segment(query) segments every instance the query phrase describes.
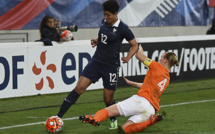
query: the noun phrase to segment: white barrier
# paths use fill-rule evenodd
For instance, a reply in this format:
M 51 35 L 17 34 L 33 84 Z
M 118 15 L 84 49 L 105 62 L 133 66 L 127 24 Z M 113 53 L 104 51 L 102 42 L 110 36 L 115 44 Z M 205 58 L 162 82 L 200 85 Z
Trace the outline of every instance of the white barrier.
M 5 43 L 0 45 L 0 98 L 16 97 L 21 96 L 27 96 L 40 94 L 44 94 L 66 92 L 71 91 L 75 87 L 76 83 L 79 78 L 79 71 L 82 71 L 84 66 L 88 63 L 88 59 L 94 54 L 95 48 L 92 48 L 89 40 L 85 41 L 73 41 L 59 44 L 54 42 L 54 46 L 43 46 L 43 43 L 34 42 L 24 43 Z M 96 84 L 92 84 L 88 89 L 95 89 L 102 88 L 102 82 L 97 82 Z
M 0 43 L 0 98 L 4 98 L 26 96 L 41 94 L 48 94 L 66 92 L 71 91 L 75 86 L 83 69 L 88 62 L 90 60 L 96 49 L 91 47 L 90 40 L 78 40 L 80 41 L 75 41 L 60 43 L 53 42 L 54 46 L 45 46 L 40 42 L 16 43 Z M 213 44 L 213 40 L 215 43 L 215 38 L 214 34 L 209 36 L 195 36 L 173 37 L 151 38 L 138 38 L 137 41 L 147 48 L 145 52 L 150 55 L 147 55 L 155 60 L 164 50 L 171 50 L 177 52 L 179 60 L 183 66 L 181 69 L 176 68 L 171 70 L 173 80 L 182 79 L 192 79 L 192 77 L 197 78 L 198 73 L 200 76 L 205 78 L 214 76 L 215 67 L 215 48 Z M 142 64 L 140 65 L 135 57 L 133 57 L 128 64 L 123 64 L 119 74 L 120 78 L 122 75 L 132 78 L 136 81 L 142 82 L 143 76 L 147 73 L 147 69 Z M 96 83 L 91 85 L 87 90 L 104 88 L 101 80 Z M 205 57 L 205 59 L 200 57 L 199 62 L 193 55 L 199 55 Z M 120 56 L 126 55 L 128 50 L 124 50 L 120 54 Z M 123 79 L 119 78 L 119 86 L 123 86 Z M 200 52 L 198 53 L 193 53 L 189 59 L 189 52 L 195 52 Z M 186 49 L 185 44 L 188 44 L 189 48 Z M 183 59 L 183 52 L 185 53 Z M 210 45 L 206 44 L 210 42 Z M 124 41 L 123 43 L 128 43 Z M 198 46 L 196 43 L 197 40 Z M 168 45 L 165 43 L 168 42 Z

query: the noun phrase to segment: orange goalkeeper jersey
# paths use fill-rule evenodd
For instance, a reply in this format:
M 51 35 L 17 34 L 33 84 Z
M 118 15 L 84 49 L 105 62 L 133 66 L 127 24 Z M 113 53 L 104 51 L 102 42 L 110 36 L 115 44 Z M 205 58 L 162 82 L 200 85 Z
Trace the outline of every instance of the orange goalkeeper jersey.
M 139 90 L 137 94 L 138 95 L 147 99 L 154 107 L 156 112 L 160 110 L 159 105 L 160 98 L 166 88 L 169 84 L 170 78 L 169 74 L 169 70 L 167 69 L 159 63 L 152 60 L 148 58 L 145 59 L 144 63 L 148 68 L 149 66 L 149 70 L 146 75 L 144 79 L 143 84 Z

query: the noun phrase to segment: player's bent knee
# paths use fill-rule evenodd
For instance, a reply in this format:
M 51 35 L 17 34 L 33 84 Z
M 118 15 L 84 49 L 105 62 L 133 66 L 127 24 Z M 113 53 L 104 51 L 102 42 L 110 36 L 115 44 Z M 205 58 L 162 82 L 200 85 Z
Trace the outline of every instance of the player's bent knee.
M 113 104 L 113 98 L 104 98 L 105 103 L 106 105 L 110 105 Z
M 83 86 L 76 86 L 74 90 L 80 95 L 86 91 L 86 88 Z

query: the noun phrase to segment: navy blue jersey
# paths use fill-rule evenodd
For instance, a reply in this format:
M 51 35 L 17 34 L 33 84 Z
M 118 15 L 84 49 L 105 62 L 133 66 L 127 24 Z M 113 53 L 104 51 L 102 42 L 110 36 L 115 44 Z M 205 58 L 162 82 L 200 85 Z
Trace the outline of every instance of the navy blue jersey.
M 122 22 L 123 21 L 118 20 L 114 25 L 107 27 L 109 26 L 104 22 L 103 21 L 98 34 L 98 42 L 97 46 L 96 51 L 92 59 L 93 60 L 97 62 L 102 63 L 108 65 L 120 66 L 120 62 L 119 55 L 121 46 L 123 39 L 127 39 L 125 40 L 130 41 L 135 38 L 132 32 L 128 27 L 127 25 Z

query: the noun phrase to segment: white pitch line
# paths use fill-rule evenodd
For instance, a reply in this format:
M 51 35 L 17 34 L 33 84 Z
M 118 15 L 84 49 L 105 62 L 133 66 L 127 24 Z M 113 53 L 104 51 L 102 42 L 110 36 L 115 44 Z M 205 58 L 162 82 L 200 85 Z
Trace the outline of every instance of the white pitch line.
M 197 101 L 193 101 L 189 102 L 179 103 L 167 105 L 162 105 L 159 107 L 169 107 L 183 105 L 191 104 L 200 103 L 207 102 L 211 102 L 215 101 L 215 99 L 211 99 L 213 100 L 207 100 Z M 24 124 L 16 125 L 12 126 L 0 127 L 0 130 L 13 128 L 20 127 L 29 126 L 43 124 L 46 122 L 44 120 L 43 122 L 39 122 Z M 73 117 L 71 118 L 66 118 L 62 120 L 72 120 L 80 118 L 78 117 Z
M 35 125 L 44 124 L 44 121 L 42 122 L 31 123 L 25 124 L 15 125 L 13 126 L 1 127 L 0 130 L 3 129 L 7 129 L 19 127 L 30 126 Z
M 190 104 L 199 103 L 206 102 L 210 102 L 215 101 L 215 99 L 211 99 L 213 100 L 207 100 L 197 101 L 189 102 L 179 103 L 175 104 L 165 105 L 159 106 L 162 107 L 169 107 L 183 105 Z
M 33 123 L 23 124 L 11 126 L 4 127 L 0 127 L 0 131 L 2 129 L 7 129 L 19 127 L 30 126 L 35 125 L 44 124 L 45 122 L 44 120 L 43 122 L 39 122 Z M 71 118 L 66 118 L 62 120 L 72 120 L 80 118 L 78 117 L 73 117 Z

